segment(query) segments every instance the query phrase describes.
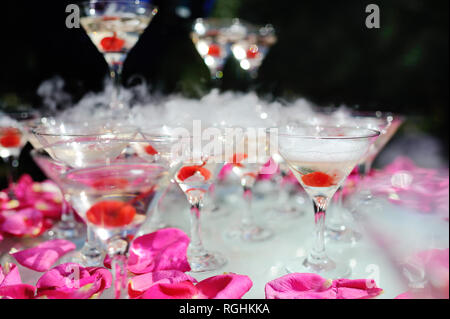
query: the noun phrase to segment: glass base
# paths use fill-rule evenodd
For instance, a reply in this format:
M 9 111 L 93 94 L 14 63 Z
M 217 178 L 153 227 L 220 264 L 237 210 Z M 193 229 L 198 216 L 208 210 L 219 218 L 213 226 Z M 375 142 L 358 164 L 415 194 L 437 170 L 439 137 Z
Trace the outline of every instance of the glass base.
M 62 257 L 60 260 L 61 263 L 77 263 L 84 267 L 102 267 L 104 262 L 105 254 L 98 249 L 98 248 L 86 243 L 80 250 L 70 253 Z
M 248 242 L 257 242 L 267 240 L 273 236 L 273 232 L 269 229 L 264 228 L 260 226 L 254 225 L 252 226 L 240 227 L 229 231 L 225 233 L 225 237 L 230 240 L 240 240 Z
M 85 237 L 85 227 L 83 224 L 72 221 L 68 222 L 60 221 L 49 230 L 44 235 L 46 239 L 62 239 L 73 240 Z
M 330 239 L 334 241 L 349 243 L 360 241 L 362 237 L 362 234 L 353 229 L 349 226 L 344 224 L 332 224 L 326 227 L 326 229 L 325 236 Z
M 350 265 L 342 263 L 338 263 L 334 261 L 327 257 L 319 263 L 314 263 L 310 262 L 311 257 L 305 257 L 301 258 L 296 258 L 292 260 L 285 265 L 286 271 L 289 273 L 314 273 L 319 275 L 324 278 L 329 279 L 348 278 L 351 274 L 351 270 Z
M 222 267 L 227 264 L 227 260 L 222 254 L 215 252 L 206 252 L 205 254 L 198 256 L 188 256 L 188 260 L 191 268 L 191 272 L 204 272 L 209 271 L 216 270 Z

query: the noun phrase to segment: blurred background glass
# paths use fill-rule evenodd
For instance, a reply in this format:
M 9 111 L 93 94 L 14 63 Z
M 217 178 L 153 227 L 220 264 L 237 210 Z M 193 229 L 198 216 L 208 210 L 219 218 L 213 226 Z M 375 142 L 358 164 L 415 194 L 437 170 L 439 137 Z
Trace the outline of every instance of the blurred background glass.
M 154 0 L 153 4 L 160 10 L 130 53 L 124 65 L 122 83 L 126 88 L 145 83 L 152 94 L 164 94 L 181 93 L 188 97 L 199 97 L 209 92 L 214 85 L 210 71 L 197 51 L 190 37 L 194 21 L 198 18 L 238 18 L 255 25 L 271 24 L 276 32 L 277 40 L 268 53 L 254 78 L 239 66 L 239 60 L 228 58 L 223 68 L 221 90 L 247 91 L 254 88 L 262 98 L 290 100 L 303 97 L 323 106 L 347 104 L 367 111 L 374 110 L 397 112 L 407 116 L 408 120 L 387 148 L 395 151 L 378 159 L 374 166 L 387 164 L 396 156 L 395 149 L 401 144 L 422 145 L 429 159 L 434 151 L 441 162 L 448 161 L 448 0 L 402 0 L 376 0 L 381 10 L 381 29 L 369 29 L 365 28 L 365 2 L 356 0 L 342 2 L 319 0 L 292 1 L 284 0 Z M 83 29 L 69 29 L 65 27 L 67 5 L 76 1 L 30 1 L 24 6 L 23 2 L 5 1 L 0 12 L 2 55 L 0 62 L 0 106 L 12 108 L 26 105 L 41 108 L 46 101 L 36 93 L 41 83 L 57 75 L 63 80 L 52 89 L 52 94 L 59 95 L 56 107 L 67 107 L 89 92 L 103 91 L 109 67 Z M 21 173 L 31 173 L 37 178 L 43 178 L 29 156 L 29 144 L 21 156 Z M 437 164 L 424 157 L 419 159 L 418 165 L 431 166 Z M 0 175 L 4 177 L 6 166 L 0 166 Z

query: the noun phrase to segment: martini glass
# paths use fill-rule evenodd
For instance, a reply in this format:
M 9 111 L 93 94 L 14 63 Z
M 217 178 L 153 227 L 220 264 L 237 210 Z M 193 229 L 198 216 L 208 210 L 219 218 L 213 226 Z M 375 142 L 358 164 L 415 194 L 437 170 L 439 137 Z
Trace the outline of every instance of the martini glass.
M 231 45 L 235 42 L 239 41 L 246 36 L 247 30 L 245 26 L 241 23 L 239 19 L 227 19 L 211 18 L 207 19 L 199 18 L 195 21 L 191 34 L 191 38 L 198 52 L 204 61 L 210 71 L 212 79 L 218 87 L 223 74 L 223 69 L 227 59 L 231 52 Z
M 188 250 L 188 258 L 192 272 L 200 272 L 216 270 L 224 266 L 227 262 L 226 258 L 219 253 L 206 250 L 203 244 L 201 233 L 201 210 L 203 206 L 205 196 L 215 181 L 223 165 L 223 148 L 225 139 L 221 134 L 215 141 L 216 143 L 212 149 L 206 148 L 206 145 L 202 145 L 202 140 L 196 140 L 195 137 L 183 138 L 179 143 L 184 147 L 182 164 L 176 173 L 174 179 L 177 183 L 185 195 L 190 205 L 190 222 L 191 220 L 190 233 L 191 241 Z M 196 142 L 200 142 L 201 149 L 197 149 Z M 189 148 L 192 144 L 193 148 Z
M 97 236 L 107 248 L 107 252 L 112 261 L 112 269 L 114 277 L 115 298 L 119 299 L 126 290 L 127 282 L 127 257 L 129 245 L 141 226 L 145 222 L 150 206 L 158 189 L 158 185 L 161 180 L 167 178 L 169 169 L 166 164 L 155 162 L 151 163 L 144 161 L 136 156 L 121 156 L 115 160 L 106 164 L 71 170 L 63 175 L 63 181 L 71 202 L 84 221 L 93 229 Z M 110 141 L 110 143 L 118 143 L 122 146 L 122 141 Z M 128 141 L 132 143 L 143 143 L 135 141 Z
M 232 171 L 239 177 L 243 192 L 243 197 L 245 204 L 242 210 L 242 215 L 240 225 L 231 229 L 226 232 L 225 236 L 232 240 L 238 239 L 244 241 L 252 242 L 263 241 L 273 236 L 272 230 L 259 225 L 255 220 L 254 212 L 252 208 L 252 192 L 256 179 L 262 168 L 268 161 L 271 158 L 266 149 L 266 140 L 263 141 L 250 134 L 245 134 L 242 143 L 238 144 L 236 151 L 228 161 L 233 166 Z
M 314 205 L 315 227 L 315 240 L 314 245 L 307 257 L 302 259 L 298 258 L 287 264 L 286 268 L 288 272 L 311 273 L 316 273 L 326 278 L 332 279 L 351 275 L 349 265 L 341 264 L 328 257 L 325 248 L 324 236 L 326 211 L 332 197 L 353 169 L 369 150 L 371 143 L 380 135 L 378 131 L 353 127 L 293 125 L 289 125 L 279 128 L 278 137 L 278 144 L 279 152 L 289 165 L 291 170 L 312 200 Z
M 119 156 L 128 145 L 127 140 L 121 140 L 122 142 L 111 143 L 112 140 L 122 138 L 122 139 L 135 137 L 137 133 L 137 129 L 130 126 L 125 128 L 119 123 L 110 122 L 106 123 L 102 122 L 69 122 L 56 120 L 44 125 L 40 125 L 32 130 L 33 134 L 43 146 L 48 154 L 56 161 L 63 163 L 72 168 L 81 168 L 92 165 L 104 163 Z M 102 256 L 102 249 L 97 241 L 95 234 L 88 223 L 87 228 L 87 237 L 84 245 L 80 252 L 84 264 L 89 265 L 98 265 Z M 50 230 L 49 236 L 66 233 L 70 225 L 77 225 L 72 211 L 68 209 L 63 211 L 62 223 L 55 226 L 55 229 Z
M 238 62 L 241 68 L 249 73 L 251 78 L 256 78 L 260 67 L 270 48 L 272 46 L 277 42 L 277 38 L 275 34 L 275 31 L 272 25 L 268 24 L 264 26 L 259 26 L 248 24 L 246 24 L 247 30 L 246 36 L 233 44 L 231 48 L 233 55 Z
M 19 156 L 27 140 L 25 134 L 24 122 L 38 117 L 38 111 L 27 109 L 18 109 L 20 110 L 6 111 L 0 111 L 0 157 L 8 164 L 10 168 L 7 172 L 8 194 L 11 198 L 15 198 L 14 191 L 14 184 L 17 178 L 17 169 L 19 165 Z
M 123 65 L 128 53 L 134 46 L 157 12 L 157 8 L 144 1 L 110 1 L 92 0 L 81 4 L 81 24 L 96 47 L 103 55 L 109 67 L 110 76 L 114 86 L 110 106 L 115 109 L 119 109 L 123 108 L 123 104 L 119 101 L 119 94 L 121 82 L 121 77 Z

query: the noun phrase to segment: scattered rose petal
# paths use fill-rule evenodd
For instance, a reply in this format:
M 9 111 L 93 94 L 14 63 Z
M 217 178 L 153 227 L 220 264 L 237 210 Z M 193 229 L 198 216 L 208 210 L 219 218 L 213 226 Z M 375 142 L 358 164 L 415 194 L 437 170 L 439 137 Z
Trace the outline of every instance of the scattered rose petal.
M 36 288 L 33 286 L 22 283 L 18 269 L 15 264 L 8 264 L 8 270 L 4 269 L 0 265 L 0 299 L 30 299 L 34 297 Z
M 23 250 L 12 254 L 12 255 L 21 265 L 31 269 L 39 272 L 43 272 L 49 270 L 52 265 L 61 257 L 72 250 L 76 249 L 76 245 L 69 241 L 60 239 L 55 239 L 57 240 L 52 240 L 42 243 L 35 247 Z
M 44 223 L 43 216 L 41 212 L 33 208 L 26 208 L 18 211 L 10 210 L 0 211 L 0 232 L 1 232 L 15 236 L 36 236 L 41 235 Z
M 208 299 L 239 299 L 248 292 L 251 288 L 253 284 L 251 280 L 248 276 L 229 273 L 208 278 L 195 285 L 200 294 Z
M 132 243 L 130 249 L 128 261 L 128 270 L 136 274 L 140 274 L 162 270 L 178 270 L 183 272 L 190 271 L 190 267 L 187 258 L 186 253 L 189 242 L 189 237 L 181 230 L 174 228 L 167 228 L 136 238 Z
M 379 295 L 383 290 L 378 288 L 373 280 L 359 279 L 354 280 L 346 279 L 340 279 L 332 281 L 326 279 L 316 274 L 302 273 L 293 273 L 274 280 L 266 284 L 265 291 L 267 299 L 362 299 L 371 298 Z
M 111 274 L 107 269 L 99 267 L 89 267 L 85 268 L 75 263 L 66 263 L 57 266 L 44 274 L 37 283 L 37 298 L 62 299 L 85 299 L 98 297 L 103 291 L 111 286 L 112 280 Z
M 208 278 L 200 282 L 196 285 L 191 281 L 187 281 L 171 283 L 158 283 L 151 286 L 145 293 L 141 295 L 141 299 L 239 299 L 249 291 L 252 286 L 252 282 L 248 276 L 239 275 L 231 273 Z
M 156 284 L 166 283 L 168 284 L 181 283 L 179 282 L 190 281 L 196 283 L 196 279 L 180 271 L 176 270 L 165 270 L 161 271 L 158 271 L 136 276 L 130 279 L 128 287 L 128 291 L 130 298 L 139 298 L 143 294 L 151 287 Z

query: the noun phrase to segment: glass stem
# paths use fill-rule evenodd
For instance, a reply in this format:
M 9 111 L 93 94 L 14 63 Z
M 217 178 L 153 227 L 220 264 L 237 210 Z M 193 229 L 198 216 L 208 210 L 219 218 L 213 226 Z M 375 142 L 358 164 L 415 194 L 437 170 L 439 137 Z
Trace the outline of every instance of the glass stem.
M 120 108 L 123 106 L 120 102 L 119 97 L 120 97 L 121 83 L 121 77 L 123 65 L 121 62 L 111 62 L 109 65 L 110 78 L 111 78 L 113 85 L 111 100 L 111 105 L 110 103 L 111 108 L 116 109 Z
M 111 259 L 111 267 L 113 275 L 114 289 L 114 299 L 126 299 L 126 297 L 123 293 L 127 291 L 127 260 L 128 242 L 122 239 L 114 239 L 108 246 L 108 253 Z
M 14 188 L 15 182 L 17 181 L 18 177 L 18 171 L 19 161 L 17 156 L 12 155 L 8 157 L 6 161 L 7 163 L 10 167 L 10 169 L 7 169 L 6 173 L 7 179 L 8 195 L 10 199 L 13 199 L 17 197 L 15 197 Z
M 200 218 L 201 208 L 203 204 L 201 200 L 191 201 L 190 214 L 191 223 L 190 234 L 191 240 L 189 246 L 188 251 L 189 249 L 189 255 L 194 256 L 201 256 L 205 254 L 205 249 L 204 249 L 201 237 L 201 227 Z
M 245 208 L 243 209 L 242 222 L 243 227 L 248 227 L 252 225 L 253 224 L 252 203 L 252 188 L 247 186 L 243 186 L 243 198 L 245 202 Z
M 75 220 L 73 213 L 73 212 L 70 205 L 64 197 L 63 195 L 63 199 L 61 205 L 61 223 L 68 226 L 74 226 Z
M 99 243 L 94 231 L 93 231 L 92 227 L 87 224 L 86 236 L 86 240 L 80 252 L 82 256 L 83 262 L 86 266 L 97 266 L 102 263 L 103 257 Z
M 324 237 L 325 223 L 326 210 L 328 205 L 329 200 L 323 196 L 316 196 L 313 201 L 314 206 L 315 228 L 315 242 L 313 248 L 310 253 L 311 258 L 317 261 L 322 260 L 326 258 L 325 245 Z

